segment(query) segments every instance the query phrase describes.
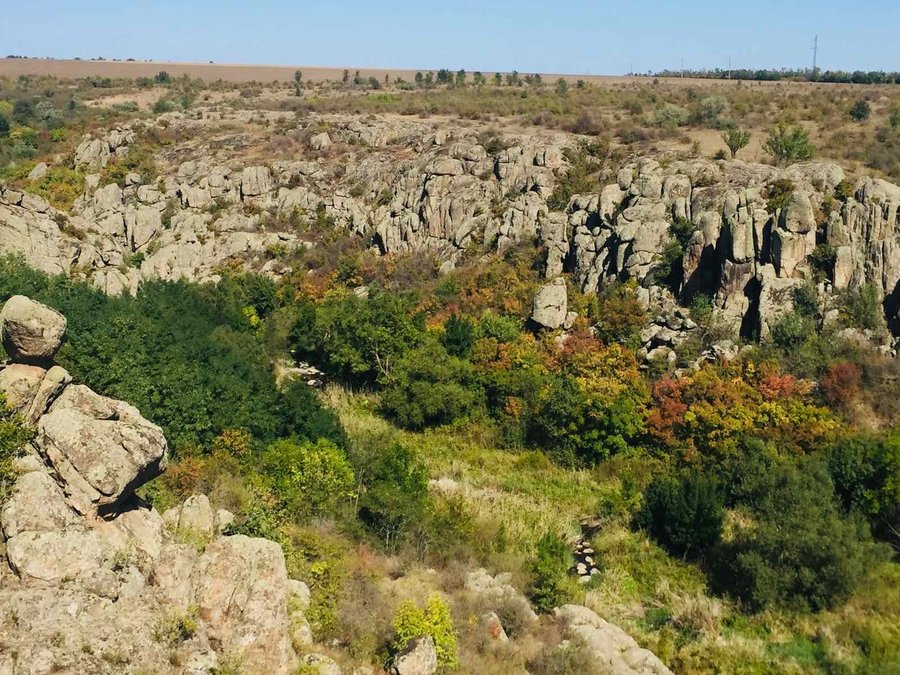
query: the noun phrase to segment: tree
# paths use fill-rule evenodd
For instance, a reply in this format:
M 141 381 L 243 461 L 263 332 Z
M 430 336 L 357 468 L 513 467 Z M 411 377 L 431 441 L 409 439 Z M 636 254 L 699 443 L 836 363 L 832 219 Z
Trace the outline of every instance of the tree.
M 399 361 L 390 376 L 382 398 L 382 410 L 401 427 L 417 430 L 427 427 L 450 423 L 468 415 L 478 406 L 480 397 L 474 382 L 474 372 L 471 362 L 456 357 L 450 356 L 440 344 L 430 341 L 423 346 L 411 351 Z
M 508 86 L 519 86 L 521 83 L 521 79 L 518 72 L 514 70 L 506 75 L 506 81 Z
M 470 358 L 475 339 L 475 333 L 473 324 L 468 320 L 460 317 L 454 312 L 444 324 L 444 334 L 442 338 L 442 343 L 449 354 L 456 357 L 463 358 Z
M 342 82 L 343 84 L 347 84 L 349 82 L 350 76 L 349 70 L 345 69 L 343 71 L 342 78 Z
M 424 82 L 424 76 L 422 72 L 417 72 L 415 75 L 415 82 L 418 87 L 422 86 Z
M 861 436 L 842 439 L 831 448 L 828 455 L 829 467 L 835 486 L 835 490 L 846 512 L 856 511 L 864 515 L 869 521 L 875 534 L 880 538 L 892 543 L 896 549 L 900 549 L 900 435 L 896 432 L 885 437 Z
M 719 542 L 723 528 L 724 514 L 722 499 L 715 484 L 711 480 L 696 472 L 689 472 L 679 477 L 664 476 L 655 478 L 646 489 L 641 510 L 634 516 L 634 525 L 646 531 L 651 537 L 672 554 L 689 558 L 698 558 Z
M 171 78 L 170 74 L 166 71 L 159 71 L 154 78 L 157 83 L 162 84 L 166 84 L 170 82 Z
M 750 518 L 742 519 L 735 529 L 733 539 L 718 549 L 712 569 L 712 582 L 717 589 L 737 596 L 754 612 L 770 607 L 784 607 L 816 611 L 829 608 L 852 593 L 870 565 L 884 555 L 883 550 L 870 542 L 865 525 L 858 516 L 845 517 L 838 510 L 830 478 L 822 462 L 813 460 L 797 465 L 784 461 L 759 474 L 759 483 L 747 496 Z
M 9 136 L 10 126 L 9 122 L 6 117 L 0 116 L 0 138 L 4 138 Z
M 764 146 L 766 150 L 780 163 L 809 160 L 814 156 L 815 150 L 809 138 L 808 132 L 800 125 L 789 125 L 784 122 L 780 122 L 771 129 L 767 140 Z
M 555 90 L 558 96 L 565 96 L 568 92 L 568 82 L 563 78 L 559 78 L 555 85 Z
M 272 482 L 278 499 L 288 511 L 295 515 L 312 516 L 329 514 L 342 503 L 346 503 L 355 496 L 355 478 L 352 468 L 341 450 L 329 441 L 322 439 L 315 442 L 288 440 L 277 441 L 269 446 L 262 454 L 260 461 L 260 473 Z
M 476 86 L 481 86 L 486 83 L 486 79 L 484 75 L 480 71 L 476 71 L 473 76 L 473 81 Z
M 740 128 L 729 128 L 723 135 L 723 139 L 731 154 L 732 159 L 736 158 L 739 151 L 748 145 L 751 139 L 751 132 Z
M 527 590 L 527 594 L 537 612 L 547 613 L 566 602 L 570 596 L 566 583 L 567 575 L 571 559 L 571 552 L 563 539 L 553 532 L 548 531 L 538 541 L 535 556 L 529 564 L 529 568 L 532 578 Z
M 360 476 L 359 515 L 362 522 L 380 537 L 389 550 L 394 549 L 402 538 L 422 529 L 431 512 L 431 503 L 428 492 L 428 474 L 409 449 L 400 445 L 393 445 L 367 460 L 364 467 L 357 463 Z
M 460 87 L 465 85 L 467 77 L 467 73 L 464 69 L 460 69 L 456 74 L 455 79 L 455 84 Z
M 871 112 L 871 107 L 868 101 L 864 99 L 859 99 L 851 106 L 849 113 L 852 120 L 856 122 L 862 122 L 869 119 Z
M 498 73 L 495 73 L 493 78 L 494 80 L 494 85 L 497 86 L 501 86 L 503 82 L 503 77 L 501 73 L 497 72 Z
M 301 92 L 303 73 L 299 70 L 295 70 L 293 77 L 295 92 L 295 96 L 300 96 Z

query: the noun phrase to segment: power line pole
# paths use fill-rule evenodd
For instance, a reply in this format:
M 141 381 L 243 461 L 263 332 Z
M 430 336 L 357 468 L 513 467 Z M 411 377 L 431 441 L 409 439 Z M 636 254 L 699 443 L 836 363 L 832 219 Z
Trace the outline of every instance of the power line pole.
M 813 63 L 812 78 L 814 82 L 817 78 L 817 65 L 818 43 L 818 35 L 816 35 L 814 39 L 814 43 L 812 48 L 813 54 Z

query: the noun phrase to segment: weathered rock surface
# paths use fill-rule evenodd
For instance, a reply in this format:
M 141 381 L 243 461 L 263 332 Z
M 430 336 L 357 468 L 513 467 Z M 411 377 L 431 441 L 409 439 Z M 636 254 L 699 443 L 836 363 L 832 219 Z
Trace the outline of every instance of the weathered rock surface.
M 51 308 L 20 295 L 10 297 L 0 312 L 0 338 L 7 353 L 12 359 L 21 362 L 46 362 L 52 359 L 61 346 L 65 335 L 67 324 L 65 317 Z
M 408 646 L 395 657 L 392 670 L 395 675 L 432 675 L 437 669 L 437 655 L 434 641 L 430 635 L 412 640 Z
M 651 652 L 640 647 L 634 639 L 615 625 L 611 624 L 586 607 L 575 605 L 566 605 L 555 610 L 555 615 L 563 625 L 566 635 L 571 639 L 578 640 L 589 650 L 595 661 L 603 671 L 620 675 L 636 675 L 640 674 L 671 675 L 671 671 Z
M 309 589 L 300 582 L 289 583 L 282 549 L 273 542 L 241 536 L 219 536 L 232 517 L 227 511 L 213 511 L 206 496 L 195 496 L 177 509 L 174 527 L 166 527 L 162 516 L 133 495 L 136 489 L 165 469 L 167 445 L 161 431 L 129 404 L 101 396 L 82 385 L 73 384 L 66 370 L 45 362 L 57 349 L 65 331 L 65 320 L 53 310 L 16 296 L 0 312 L 4 342 L 14 363 L 0 365 L 0 391 L 38 430 L 25 458 L 17 461 L 19 473 L 10 496 L 0 510 L 0 672 L 20 673 L 67 672 L 116 673 L 126 672 L 213 673 L 221 656 L 238 659 L 246 673 L 293 673 L 297 661 L 291 639 L 306 622 L 303 613 L 309 603 Z M 189 636 L 168 628 L 195 611 L 196 625 Z M 179 542 L 185 532 L 201 531 L 202 541 Z M 30 363 L 37 354 L 48 368 Z
M 545 328 L 554 329 L 562 327 L 566 320 L 567 312 L 567 292 L 565 279 L 557 278 L 553 282 L 540 287 L 534 297 L 531 318 L 535 323 Z

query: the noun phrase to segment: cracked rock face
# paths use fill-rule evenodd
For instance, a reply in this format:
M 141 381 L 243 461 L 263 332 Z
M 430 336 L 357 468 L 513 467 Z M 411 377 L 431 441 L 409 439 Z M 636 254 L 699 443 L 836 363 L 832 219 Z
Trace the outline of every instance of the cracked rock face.
M 223 655 L 239 658 L 247 672 L 291 673 L 297 664 L 290 637 L 304 621 L 305 603 L 287 601 L 298 593 L 299 581 L 290 586 L 281 547 L 270 541 L 242 536 L 220 536 L 232 515 L 224 511 L 212 514 L 206 496 L 193 496 L 178 511 L 181 521 L 169 528 L 161 515 L 136 497 L 135 490 L 166 469 L 167 443 L 160 429 L 127 403 L 99 395 L 83 385 L 72 384 L 68 372 L 50 362 L 65 334 L 65 320 L 56 311 L 22 297 L 14 297 L 0 313 L 0 329 L 13 363 L 0 364 L 0 392 L 38 431 L 24 458 L 17 461 L 18 477 L 0 515 L 0 673 L 65 672 L 118 673 L 136 671 L 162 673 L 212 673 Z M 193 609 L 198 613 L 194 635 L 176 643 L 166 639 L 164 627 Z M 180 542 L 184 530 L 202 527 L 204 549 Z M 39 354 L 42 365 L 32 363 Z

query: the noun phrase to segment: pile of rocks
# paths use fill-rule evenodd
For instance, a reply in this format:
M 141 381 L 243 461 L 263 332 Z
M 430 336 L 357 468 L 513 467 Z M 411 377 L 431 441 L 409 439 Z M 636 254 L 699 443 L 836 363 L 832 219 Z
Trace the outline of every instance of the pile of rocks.
M 595 552 L 590 543 L 582 537 L 574 543 L 573 548 L 574 565 L 571 569 L 572 573 L 577 575 L 580 583 L 588 583 L 592 577 L 600 574 L 600 570 L 596 564 L 595 557 Z
M 162 516 L 139 498 L 134 491 L 166 469 L 167 443 L 160 429 L 127 403 L 102 396 L 74 382 L 66 369 L 52 363 L 66 333 L 66 319 L 55 310 L 18 295 L 8 300 L 0 314 L 0 338 L 10 359 L 0 367 L 0 389 L 9 404 L 35 428 L 35 438 L 15 464 L 16 478 L 10 496 L 0 510 L 0 673 L 76 672 L 115 673 L 136 671 L 164 673 L 213 673 L 223 664 L 222 658 L 237 659 L 248 672 L 291 673 L 297 662 L 292 643 L 309 644 L 309 629 L 302 615 L 310 597 L 304 584 L 288 580 L 282 550 L 275 542 L 243 536 L 222 536 L 232 518 L 226 511 L 213 512 L 205 496 L 197 496 Z

